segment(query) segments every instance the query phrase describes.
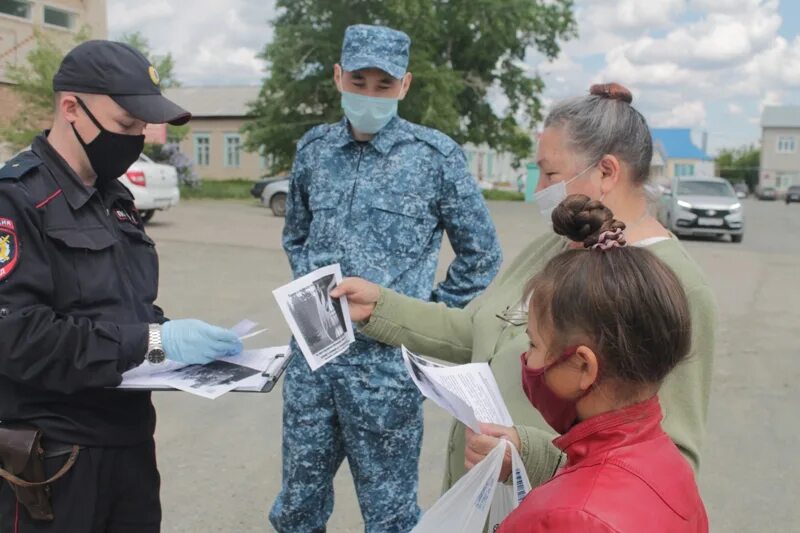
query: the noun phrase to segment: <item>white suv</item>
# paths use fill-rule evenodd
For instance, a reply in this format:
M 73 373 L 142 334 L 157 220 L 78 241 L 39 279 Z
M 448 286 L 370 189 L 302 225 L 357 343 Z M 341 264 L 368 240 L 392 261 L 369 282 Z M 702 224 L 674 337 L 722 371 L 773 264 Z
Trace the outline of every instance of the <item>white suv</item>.
M 180 197 L 177 172 L 173 166 L 156 163 L 142 153 L 137 161 L 127 170 L 126 174 L 118 179 L 130 190 L 134 197 L 135 206 L 139 211 L 143 221 L 147 222 L 152 218 L 156 210 L 165 210 L 178 204 Z

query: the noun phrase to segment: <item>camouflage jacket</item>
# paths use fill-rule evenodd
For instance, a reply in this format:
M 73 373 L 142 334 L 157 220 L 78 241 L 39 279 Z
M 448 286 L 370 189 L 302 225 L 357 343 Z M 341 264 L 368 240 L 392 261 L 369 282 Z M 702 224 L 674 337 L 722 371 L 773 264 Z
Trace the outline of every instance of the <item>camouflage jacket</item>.
M 313 128 L 299 141 L 290 181 L 283 241 L 294 275 L 298 277 L 329 264 L 340 263 L 344 276 L 358 276 L 412 297 L 441 302 L 453 307 L 463 307 L 486 288 L 500 269 L 501 253 L 494 226 L 478 186 L 470 173 L 462 150 L 451 138 L 439 132 L 396 117 L 369 142 L 356 142 L 352 136 L 346 120 Z M 446 279 L 433 288 L 443 234 L 445 230 L 456 256 L 447 272 Z M 350 352 L 336 359 L 358 360 L 353 352 L 373 344 L 360 337 Z

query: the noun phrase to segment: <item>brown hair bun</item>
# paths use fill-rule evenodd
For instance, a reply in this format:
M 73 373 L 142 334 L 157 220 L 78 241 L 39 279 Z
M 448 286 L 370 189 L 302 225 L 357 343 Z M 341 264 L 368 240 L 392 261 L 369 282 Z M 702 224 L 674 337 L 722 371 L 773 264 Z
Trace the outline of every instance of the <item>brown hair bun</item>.
M 573 241 L 583 243 L 584 248 L 590 248 L 597 243 L 601 234 L 605 231 L 624 230 L 626 226 L 623 222 L 614 219 L 613 212 L 600 201 L 592 200 L 586 195 L 574 194 L 569 196 L 558 205 L 552 212 L 553 229 L 557 234 L 565 236 Z M 606 238 L 613 238 L 623 245 L 625 244 L 625 238 L 621 231 L 619 235 Z
M 590 87 L 590 94 L 593 95 L 599 96 L 613 100 L 621 100 L 631 105 L 633 98 L 632 93 L 625 87 L 618 83 L 612 82 L 613 83 L 601 84 L 595 84 Z

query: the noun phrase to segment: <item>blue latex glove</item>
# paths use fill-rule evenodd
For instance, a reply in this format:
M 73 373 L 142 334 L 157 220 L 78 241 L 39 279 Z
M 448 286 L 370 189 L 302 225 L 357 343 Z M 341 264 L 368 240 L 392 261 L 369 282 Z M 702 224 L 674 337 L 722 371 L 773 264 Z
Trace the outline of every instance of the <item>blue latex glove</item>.
M 232 356 L 241 353 L 243 349 L 242 343 L 238 336 L 232 331 L 211 325 L 196 319 L 171 320 L 162 325 L 162 343 L 166 358 L 174 361 L 191 364 L 205 364 L 219 358 Z

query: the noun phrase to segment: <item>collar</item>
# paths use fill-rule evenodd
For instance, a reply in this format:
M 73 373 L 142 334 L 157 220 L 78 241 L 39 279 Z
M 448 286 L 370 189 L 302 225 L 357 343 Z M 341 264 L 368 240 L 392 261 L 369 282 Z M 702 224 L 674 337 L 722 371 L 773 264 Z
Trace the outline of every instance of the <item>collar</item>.
M 414 137 L 405 126 L 405 121 L 396 115 L 391 119 L 389 123 L 376 134 L 368 143 L 380 153 L 383 155 L 387 155 L 395 145 L 402 141 L 414 140 Z M 331 131 L 331 141 L 334 146 L 341 148 L 357 141 L 353 138 L 347 118 L 343 118 L 340 122 L 334 125 Z
M 73 210 L 77 210 L 84 206 L 96 191 L 95 188 L 86 186 L 75 172 L 48 141 L 47 136 L 50 130 L 46 130 L 34 139 L 31 149 L 36 155 L 42 159 L 63 192 L 65 198 Z
M 552 442 L 568 456 L 567 466 L 571 467 L 616 448 L 633 444 L 650 439 L 659 431 L 662 414 L 658 396 L 619 410 L 610 411 L 576 424 L 565 434 Z

